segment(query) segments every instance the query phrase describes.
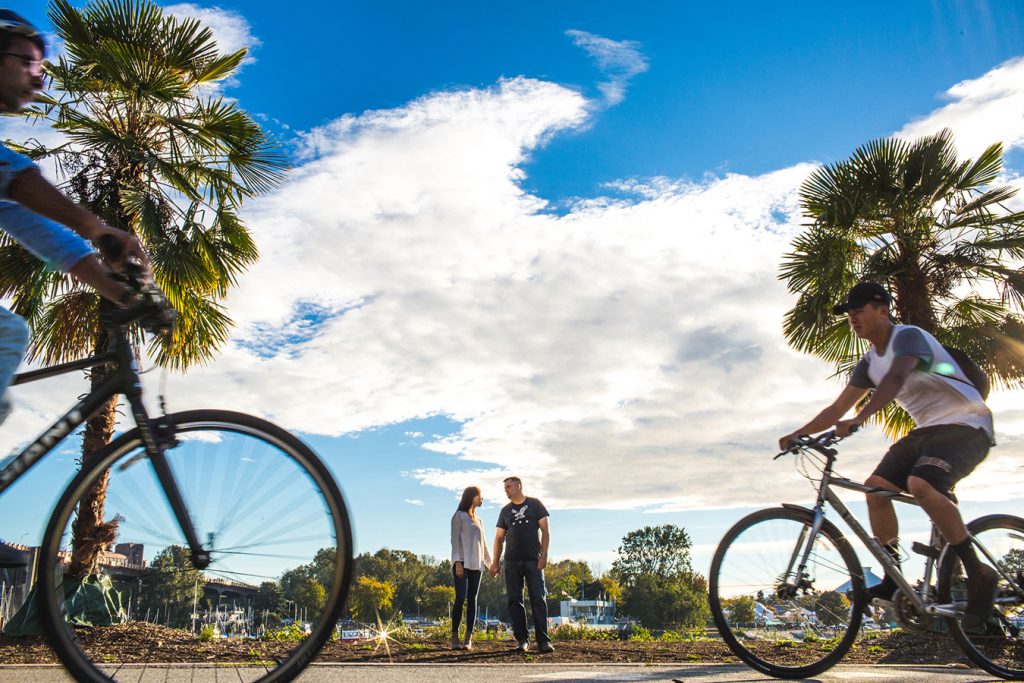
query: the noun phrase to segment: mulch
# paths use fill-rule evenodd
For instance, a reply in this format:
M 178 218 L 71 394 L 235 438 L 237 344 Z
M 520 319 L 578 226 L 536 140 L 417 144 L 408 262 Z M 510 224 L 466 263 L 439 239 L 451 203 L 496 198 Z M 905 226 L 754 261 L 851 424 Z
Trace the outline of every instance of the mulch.
M 681 642 L 555 641 L 555 653 L 542 655 L 535 652 L 524 655 L 512 652 L 513 641 L 478 640 L 471 651 L 454 651 L 441 642 L 349 641 L 330 641 L 316 660 L 320 662 L 383 662 L 453 664 L 464 663 L 495 663 L 529 661 L 556 663 L 636 663 L 640 664 L 723 663 L 738 661 L 722 641 L 710 639 Z M 144 623 L 99 628 L 82 637 L 85 644 L 108 661 L 186 663 L 243 663 L 270 659 L 291 649 L 290 645 L 238 639 L 216 639 L 202 643 L 186 632 Z M 843 661 L 861 664 L 966 664 L 967 660 L 947 635 L 893 631 L 859 642 Z M 11 637 L 0 635 L 0 664 L 24 664 L 57 663 L 57 658 L 42 637 Z M 798 648 L 818 646 L 812 643 L 790 646 L 796 656 Z

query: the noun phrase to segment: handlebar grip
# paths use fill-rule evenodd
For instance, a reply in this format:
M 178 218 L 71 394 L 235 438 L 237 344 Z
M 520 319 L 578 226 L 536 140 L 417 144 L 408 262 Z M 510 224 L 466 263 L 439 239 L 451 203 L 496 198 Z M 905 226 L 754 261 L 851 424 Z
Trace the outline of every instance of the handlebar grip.
M 99 239 L 99 249 L 105 260 L 119 261 L 123 259 L 124 253 L 124 247 L 121 241 L 109 234 L 104 234 Z

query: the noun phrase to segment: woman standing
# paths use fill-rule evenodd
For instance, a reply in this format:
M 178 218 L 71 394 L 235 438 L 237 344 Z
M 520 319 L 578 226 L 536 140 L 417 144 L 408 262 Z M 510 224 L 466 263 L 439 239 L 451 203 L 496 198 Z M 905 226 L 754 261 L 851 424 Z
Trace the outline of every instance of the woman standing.
M 455 591 L 455 599 L 452 611 L 452 649 L 470 650 L 472 646 L 472 636 L 477 614 L 477 598 L 482 572 L 491 562 L 484 536 L 483 525 L 477 512 L 483 501 L 480 489 L 471 485 L 464 490 L 457 510 L 451 520 L 452 567 Z M 460 642 L 458 636 L 464 603 L 466 608 L 466 628 L 464 640 Z

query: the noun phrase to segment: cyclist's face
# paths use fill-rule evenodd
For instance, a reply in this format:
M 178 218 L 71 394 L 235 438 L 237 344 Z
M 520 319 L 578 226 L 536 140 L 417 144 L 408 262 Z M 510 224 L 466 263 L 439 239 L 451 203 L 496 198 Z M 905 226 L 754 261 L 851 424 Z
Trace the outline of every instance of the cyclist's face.
M 9 43 L 4 55 L 0 55 L 0 111 L 12 112 L 17 111 L 34 99 L 35 93 L 43 88 L 43 78 L 35 63 L 42 59 L 42 55 L 38 47 L 31 40 L 16 35 Z
M 848 320 L 853 331 L 859 338 L 869 338 L 888 322 L 888 308 L 872 304 L 868 304 L 862 307 L 848 311 Z

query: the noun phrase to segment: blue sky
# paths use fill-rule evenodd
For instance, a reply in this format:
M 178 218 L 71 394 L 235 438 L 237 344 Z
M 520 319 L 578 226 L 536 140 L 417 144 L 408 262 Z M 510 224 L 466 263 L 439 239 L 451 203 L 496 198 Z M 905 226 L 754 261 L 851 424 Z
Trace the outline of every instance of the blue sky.
M 327 5 L 246 1 L 172 6 L 210 21 L 225 46 L 251 45 L 251 59 L 223 92 L 265 121 L 293 155 L 295 169 L 285 188 L 245 209 L 264 258 L 228 302 L 238 324 L 233 342 L 214 366 L 171 381 L 171 407 L 223 406 L 261 413 L 305 434 L 338 475 L 353 508 L 359 551 L 391 546 L 442 557 L 447 551 L 447 520 L 461 486 L 481 483 L 492 504 L 500 498 L 500 477 L 516 471 L 553 511 L 553 557 L 580 557 L 607 567 L 623 534 L 646 523 L 683 524 L 701 547 L 698 569 L 730 522 L 757 505 L 810 498 L 790 466 L 771 462 L 773 438 L 805 420 L 838 390 L 824 365 L 786 350 L 779 323 L 790 299 L 775 279 L 778 258 L 800 226 L 794 191 L 816 163 L 836 161 L 869 139 L 897 133 L 915 135 L 952 125 L 966 155 L 1000 138 L 1009 148 L 1007 181 L 1020 186 L 1024 124 L 1020 116 L 1024 15 L 1019 2 L 791 3 L 518 3 L 505 9 L 464 2 Z M 1002 481 L 998 503 L 966 492 L 969 512 L 1021 506 L 1011 454 L 1024 433 L 1018 395 L 1009 393 L 993 401 L 1002 442 L 977 490 Z M 55 466 L 35 472 L 0 502 L 0 518 L 20 520 L 12 538 L 34 530 L 24 510 L 58 475 Z M 26 392 L 6 432 L 39 427 L 59 407 L 50 394 Z M 850 442 L 849 474 L 864 476 L 885 447 L 878 433 Z M 32 0 L 19 10 L 45 26 L 45 3 Z

